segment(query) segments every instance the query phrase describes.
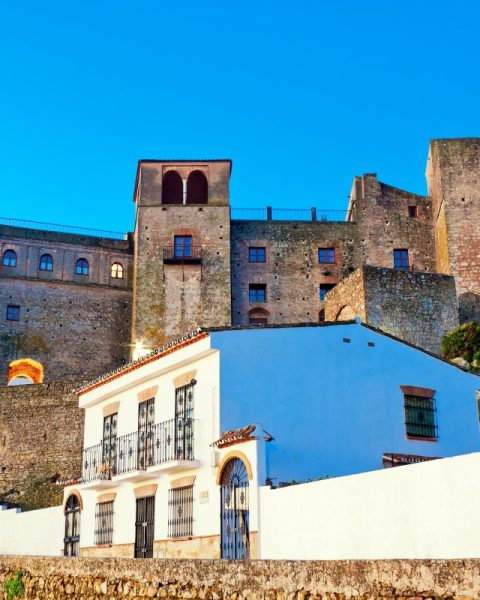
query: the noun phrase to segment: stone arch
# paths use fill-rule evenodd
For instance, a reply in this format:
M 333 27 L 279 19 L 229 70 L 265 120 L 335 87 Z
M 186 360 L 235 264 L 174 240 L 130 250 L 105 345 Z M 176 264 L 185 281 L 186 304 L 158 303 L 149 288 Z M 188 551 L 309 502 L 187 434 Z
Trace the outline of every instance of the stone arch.
M 162 182 L 162 204 L 183 204 L 183 182 L 181 177 L 177 171 L 173 170 L 169 170 L 164 174 Z
M 208 182 L 206 176 L 200 170 L 194 170 L 189 175 L 187 181 L 187 204 L 208 204 Z
M 357 315 L 354 309 L 349 305 L 344 305 L 338 312 L 335 320 L 338 321 L 348 321 L 353 320 L 355 319 Z
M 261 307 L 254 307 L 248 311 L 249 324 L 253 325 L 257 325 L 268 324 L 268 321 L 270 314 L 268 310 Z
M 25 383 L 29 382 L 35 384 L 39 384 L 43 382 L 44 374 L 44 370 L 42 364 L 30 358 L 24 358 L 13 361 L 9 364 L 7 385 L 17 385 L 20 383 Z M 15 380 L 20 380 L 25 378 L 27 381 L 14 383 Z

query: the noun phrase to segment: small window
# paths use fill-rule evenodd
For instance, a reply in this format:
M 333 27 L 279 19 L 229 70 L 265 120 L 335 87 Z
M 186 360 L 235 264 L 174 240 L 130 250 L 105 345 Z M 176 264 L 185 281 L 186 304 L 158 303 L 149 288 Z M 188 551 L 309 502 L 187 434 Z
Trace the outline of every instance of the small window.
M 193 486 L 185 486 L 169 490 L 169 496 L 168 537 L 172 538 L 189 536 L 193 536 Z
M 120 263 L 113 263 L 111 266 L 111 277 L 117 279 L 123 279 L 123 271 L 124 273 L 123 265 Z
M 266 302 L 266 284 L 249 284 L 249 302 L 257 302 L 262 303 Z
M 20 317 L 20 306 L 16 305 L 8 305 L 7 307 L 6 316 L 6 320 L 11 321 L 19 321 Z
M 268 324 L 268 318 L 265 316 L 250 316 L 249 319 L 249 324 L 253 326 L 259 326 L 263 325 Z
M 319 262 L 322 263 L 330 263 L 330 264 L 335 262 L 335 249 L 333 248 L 319 248 L 318 251 Z
M 414 205 L 410 205 L 409 207 L 408 205 L 408 217 L 413 218 L 417 218 L 418 216 L 418 206 Z
M 14 250 L 6 250 L 3 254 L 3 256 L 2 265 L 6 267 L 16 267 L 17 265 L 17 256 Z
M 96 503 L 95 517 L 94 544 L 99 545 L 112 544 L 113 540 L 113 508 L 114 504 L 114 501 Z
M 41 256 L 39 264 L 39 269 L 42 271 L 52 271 L 53 269 L 53 259 L 51 255 L 49 254 L 45 254 Z
M 402 270 L 409 271 L 409 258 L 407 249 L 394 249 L 394 270 Z
M 187 257 L 192 257 L 192 236 L 175 236 L 174 241 L 174 255 L 176 258 Z
M 87 276 L 89 275 L 89 264 L 87 260 L 82 258 L 77 260 L 76 265 L 75 273 L 78 275 L 82 275 Z
M 325 300 L 325 297 L 328 292 L 335 287 L 335 284 L 320 284 L 319 289 L 319 297 L 322 302 Z
M 406 433 L 408 437 L 435 439 L 437 438 L 437 428 L 435 420 L 435 406 L 433 398 L 427 398 L 419 396 L 405 395 L 404 400 L 405 417 Z
M 325 322 L 325 310 L 323 309 L 319 311 L 319 321 L 320 323 Z
M 249 262 L 260 262 L 264 263 L 266 260 L 266 248 L 264 247 L 249 247 Z

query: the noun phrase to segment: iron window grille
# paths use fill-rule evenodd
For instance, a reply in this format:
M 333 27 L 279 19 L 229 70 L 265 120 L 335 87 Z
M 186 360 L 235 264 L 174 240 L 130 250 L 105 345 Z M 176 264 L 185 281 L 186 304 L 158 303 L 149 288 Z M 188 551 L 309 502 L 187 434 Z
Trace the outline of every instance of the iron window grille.
M 75 273 L 78 275 L 88 276 L 89 274 L 89 264 L 87 260 L 82 258 L 81 258 L 76 261 L 76 266 Z
M 114 504 L 114 501 L 96 503 L 95 519 L 94 541 L 95 545 L 101 545 L 112 544 L 113 540 L 113 526 Z
M 118 279 L 123 279 L 124 274 L 123 276 L 124 270 L 123 265 L 120 263 L 113 263 L 111 266 L 111 278 Z
M 335 287 L 335 284 L 320 284 L 319 289 L 319 298 L 322 303 L 325 299 L 325 297 L 328 292 L 329 291 Z
M 6 250 L 3 254 L 2 265 L 6 267 L 16 267 L 17 265 L 17 256 L 14 250 Z
M 78 556 L 79 552 L 80 528 L 80 506 L 78 498 L 75 494 L 71 494 L 67 500 L 65 508 L 65 524 L 64 547 L 64 556 Z
M 323 263 L 328 264 L 335 263 L 335 249 L 333 248 L 319 248 L 318 251 L 319 263 Z
M 406 433 L 408 437 L 435 439 L 438 437 L 436 418 L 435 403 L 433 398 L 427 398 L 418 396 L 406 395 L 404 397 L 405 419 Z
M 409 271 L 409 262 L 408 249 L 394 249 L 394 270 L 402 270 Z
M 19 321 L 20 317 L 20 306 L 16 305 L 7 305 L 6 320 L 11 321 Z
M 53 258 L 50 254 L 45 254 L 41 256 L 39 263 L 39 270 L 44 271 L 52 271 L 53 269 Z
M 176 460 L 192 460 L 194 452 L 193 443 L 194 443 L 193 432 L 193 393 L 195 382 L 193 379 L 190 384 L 176 389 L 175 394 L 175 446 L 174 451 Z
M 249 302 L 253 303 L 255 302 L 262 303 L 266 302 L 266 284 L 249 284 Z
M 117 473 L 117 429 L 118 413 L 115 413 L 104 417 L 102 452 L 102 463 L 100 468 L 100 472 L 103 476 L 104 479 L 111 479 L 111 477 Z
M 248 252 L 249 262 L 259 262 L 263 263 L 266 262 L 266 248 L 264 247 L 249 247 Z
M 172 538 L 179 537 L 193 536 L 193 486 L 185 486 L 169 490 L 169 498 L 168 503 L 169 507 L 168 526 L 168 537 Z

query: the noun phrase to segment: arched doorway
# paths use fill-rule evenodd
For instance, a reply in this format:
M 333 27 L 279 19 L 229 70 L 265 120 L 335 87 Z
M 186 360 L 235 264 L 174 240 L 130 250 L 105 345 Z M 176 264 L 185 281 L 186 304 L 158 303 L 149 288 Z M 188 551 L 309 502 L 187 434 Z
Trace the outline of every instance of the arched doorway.
M 223 469 L 220 480 L 221 488 L 221 559 L 249 559 L 249 487 L 247 467 L 241 459 L 235 457 L 228 460 Z
M 64 556 L 79 556 L 80 525 L 80 512 L 81 508 L 79 498 L 76 494 L 71 494 L 66 501 L 64 513 L 65 517 Z

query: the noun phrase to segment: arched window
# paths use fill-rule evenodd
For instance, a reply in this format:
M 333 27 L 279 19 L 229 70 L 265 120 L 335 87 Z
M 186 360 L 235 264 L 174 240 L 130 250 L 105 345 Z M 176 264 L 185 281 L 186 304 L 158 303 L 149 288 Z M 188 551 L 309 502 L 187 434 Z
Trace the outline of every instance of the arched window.
M 120 263 L 113 263 L 111 266 L 111 277 L 114 278 L 119 279 L 123 279 L 124 274 L 123 276 L 124 269 L 122 264 Z
M 221 559 L 248 559 L 249 555 L 249 506 L 248 495 L 249 485 L 247 468 L 244 462 L 237 457 L 229 459 L 223 469 L 220 482 L 221 486 Z
M 187 180 L 187 204 L 208 204 L 208 182 L 206 177 L 201 171 L 195 170 L 190 173 Z
M 45 254 L 41 256 L 39 264 L 39 269 L 43 271 L 52 271 L 53 269 L 53 259 L 51 255 L 49 254 Z
M 89 264 L 87 260 L 83 258 L 81 258 L 76 261 L 76 267 L 75 272 L 77 275 L 81 275 L 88 276 L 89 272 Z
M 65 525 L 64 548 L 64 556 L 78 556 L 79 552 L 80 528 L 80 504 L 78 496 L 75 494 L 71 494 L 66 501 L 64 515 L 65 513 Z
M 171 170 L 163 175 L 162 188 L 162 204 L 183 204 L 183 182 L 178 172 Z
M 14 250 L 6 250 L 3 254 L 3 256 L 2 265 L 6 267 L 16 267 L 17 265 L 17 256 Z
M 268 324 L 269 311 L 258 307 L 249 311 L 248 315 L 249 319 L 249 325 L 259 326 L 263 325 Z

